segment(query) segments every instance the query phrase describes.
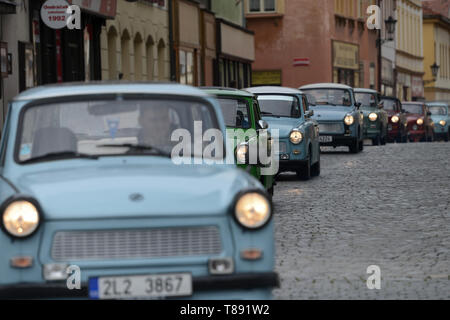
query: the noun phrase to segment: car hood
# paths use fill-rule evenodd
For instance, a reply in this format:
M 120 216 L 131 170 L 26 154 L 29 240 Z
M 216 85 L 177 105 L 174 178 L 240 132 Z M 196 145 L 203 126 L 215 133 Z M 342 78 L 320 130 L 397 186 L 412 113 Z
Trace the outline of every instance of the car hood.
M 348 113 L 349 113 L 353 112 L 353 108 L 349 107 L 341 106 L 314 106 L 309 108 L 314 111 L 313 119 L 319 121 L 342 121 Z
M 300 118 L 294 119 L 296 118 L 283 118 L 267 117 L 263 117 L 263 118 L 269 125 L 269 129 L 272 135 L 273 135 L 273 131 L 271 131 L 275 129 L 279 130 L 279 136 L 280 138 L 289 136 L 293 128 L 297 128 L 301 125 L 302 121 Z
M 39 203 L 42 208 L 46 220 L 71 219 L 89 219 L 152 216 L 211 215 L 224 214 L 231 203 L 236 193 L 247 188 L 261 188 L 257 180 L 236 167 L 232 166 L 222 166 L 192 165 L 178 166 L 171 163 L 154 165 L 114 165 L 63 169 L 31 173 L 20 176 L 16 184 L 21 193 L 34 197 Z

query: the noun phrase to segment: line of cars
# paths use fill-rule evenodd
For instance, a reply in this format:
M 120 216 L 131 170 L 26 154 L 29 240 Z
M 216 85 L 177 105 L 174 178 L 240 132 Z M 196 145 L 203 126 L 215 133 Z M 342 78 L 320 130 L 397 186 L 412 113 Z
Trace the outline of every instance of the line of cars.
M 172 298 L 201 299 L 267 299 L 280 281 L 274 267 L 273 209 L 271 200 L 278 173 L 293 170 L 302 181 L 320 175 L 320 145 L 348 146 L 351 153 L 362 152 L 364 139 L 370 138 L 375 145 L 393 139 L 414 138 L 407 130 L 409 119 L 402 116 L 402 108 L 395 99 L 390 113 L 381 111 L 378 95 L 371 91 L 357 91 L 348 86 L 333 84 L 314 84 L 297 89 L 277 87 L 257 87 L 240 90 L 225 88 L 194 88 L 177 84 L 93 83 L 41 86 L 27 90 L 15 98 L 9 106 L 0 146 L 0 298 L 89 298 L 93 299 Z M 264 141 L 257 147 L 268 151 L 272 160 L 267 164 L 259 151 L 255 162 L 250 161 L 253 140 Z M 219 138 L 206 132 L 219 132 L 223 137 L 233 133 L 233 144 L 223 143 L 218 150 L 210 146 Z M 440 118 L 435 120 L 444 125 L 442 104 L 429 106 L 432 118 L 434 111 Z M 80 289 L 69 290 L 68 280 L 80 281 Z M 355 93 L 371 97 L 358 103 Z M 267 172 L 274 159 L 278 166 L 276 170 Z M 387 109 L 388 98 L 381 100 Z M 174 157 L 183 161 L 174 163 Z

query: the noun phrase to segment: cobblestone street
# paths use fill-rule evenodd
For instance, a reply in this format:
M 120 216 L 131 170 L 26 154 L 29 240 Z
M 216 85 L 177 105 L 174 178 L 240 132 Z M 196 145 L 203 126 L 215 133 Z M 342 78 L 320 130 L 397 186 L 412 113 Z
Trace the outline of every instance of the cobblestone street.
M 275 299 L 450 299 L 450 143 L 409 143 L 405 144 L 390 144 L 378 147 L 366 146 L 363 153 L 355 155 L 347 153 L 347 148 L 322 148 L 322 172 L 320 177 L 306 182 L 298 181 L 293 174 L 288 173 L 280 177 L 274 196 L 276 231 L 275 230 L 277 257 L 276 268 L 281 278 L 281 288 L 274 291 Z M 370 275 L 365 272 L 369 265 L 378 265 L 381 270 L 381 290 L 369 290 L 365 282 Z

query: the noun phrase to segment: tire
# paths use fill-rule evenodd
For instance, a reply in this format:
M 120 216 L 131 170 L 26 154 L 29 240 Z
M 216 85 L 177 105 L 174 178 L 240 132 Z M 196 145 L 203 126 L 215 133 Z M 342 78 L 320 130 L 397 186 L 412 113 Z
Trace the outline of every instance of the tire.
M 381 138 L 382 137 L 378 136 L 377 137 L 372 139 L 372 145 L 377 146 L 381 144 Z
M 320 166 L 321 162 L 320 161 L 320 151 L 318 154 L 318 161 L 313 165 L 312 166 L 311 171 L 311 175 L 314 177 L 320 176 L 321 169 Z
M 361 153 L 364 149 L 364 142 L 365 141 L 361 140 L 359 142 L 359 150 Z
M 359 143 L 358 139 L 355 139 L 353 143 L 349 146 L 349 152 L 353 154 L 357 154 L 359 151 Z
M 382 136 L 384 137 L 380 139 L 380 144 L 382 145 L 386 145 L 386 138 L 387 140 L 386 136 Z
M 274 186 L 272 185 L 267 191 L 271 199 L 273 198 L 274 192 Z
M 310 179 L 311 177 L 311 154 L 309 151 L 308 156 L 308 157 L 304 165 L 300 169 L 296 171 L 297 177 L 301 180 L 306 181 Z
M 449 141 L 450 137 L 450 131 L 448 132 L 447 133 L 444 137 L 444 141 L 447 142 Z

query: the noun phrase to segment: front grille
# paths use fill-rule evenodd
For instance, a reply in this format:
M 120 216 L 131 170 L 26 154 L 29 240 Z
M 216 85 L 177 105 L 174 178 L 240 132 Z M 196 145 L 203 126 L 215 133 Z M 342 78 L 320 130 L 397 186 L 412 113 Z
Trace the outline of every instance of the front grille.
M 322 133 L 343 133 L 344 129 L 343 128 L 343 124 L 341 123 L 319 123 L 319 132 Z
M 82 231 L 63 231 L 57 232 L 54 236 L 51 251 L 51 256 L 56 261 L 89 260 L 127 259 L 189 256 L 218 255 L 222 250 L 222 246 L 218 227 L 212 226 L 205 226 L 203 227 L 157 228 L 152 229 L 108 230 Z

